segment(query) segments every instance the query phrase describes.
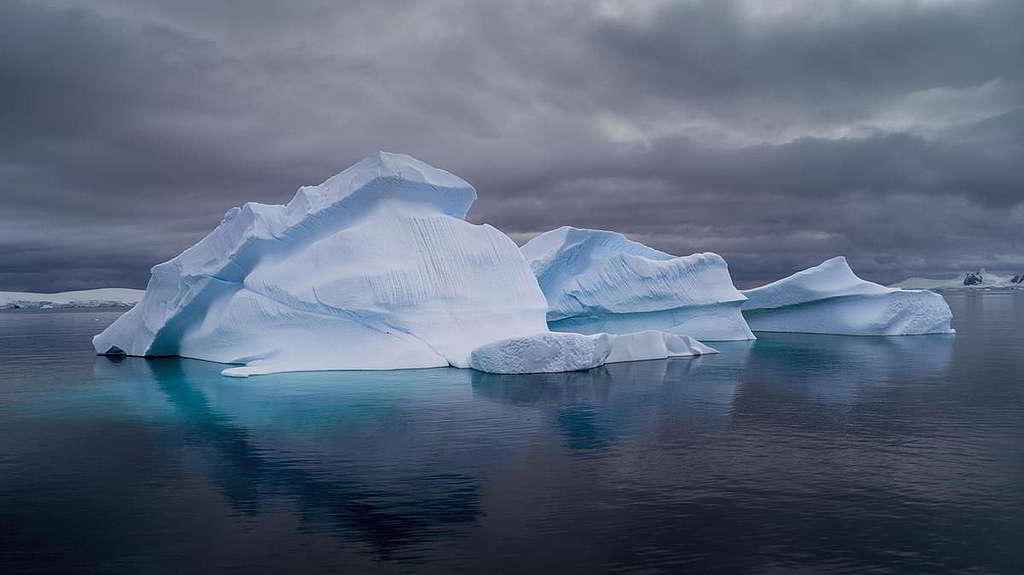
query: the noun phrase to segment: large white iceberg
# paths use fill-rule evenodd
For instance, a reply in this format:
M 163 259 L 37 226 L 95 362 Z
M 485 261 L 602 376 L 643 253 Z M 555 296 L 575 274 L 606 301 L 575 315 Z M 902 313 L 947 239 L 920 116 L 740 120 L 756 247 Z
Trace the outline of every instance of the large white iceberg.
M 479 371 L 507 374 L 546 373 L 585 370 L 609 363 L 658 359 L 708 354 L 718 352 L 688 336 L 656 331 L 645 331 L 628 334 L 603 334 L 587 335 L 575 333 L 546 332 L 528 336 L 507 339 L 485 345 L 472 352 L 470 359 L 470 366 Z
M 301 188 L 287 205 L 248 204 L 230 209 L 217 229 L 175 258 L 153 268 L 147 291 L 138 305 L 93 339 L 97 353 L 143 356 L 179 356 L 243 365 L 223 372 L 238 376 L 296 370 L 389 369 L 447 366 L 468 367 L 470 351 L 493 341 L 545 332 L 546 301 L 514 241 L 489 225 L 472 225 L 463 219 L 477 195 L 472 186 L 456 176 L 402 154 L 378 153 L 316 186 Z
M 592 334 L 604 332 L 621 333 L 655 330 L 690 335 L 701 340 L 741 340 L 754 338 L 739 309 L 746 298 L 734 287 L 725 261 L 717 254 L 703 253 L 682 257 L 673 256 L 631 240 L 614 232 L 563 227 L 537 236 L 523 246 L 522 250 L 547 299 L 549 328 L 556 331 Z
M 941 295 L 928 291 L 889 288 L 857 277 L 850 268 L 845 258 L 840 256 L 767 285 L 743 292 L 747 299 L 742 308 L 750 327 L 755 331 L 817 333 L 847 335 L 906 335 L 951 333 L 951 311 Z

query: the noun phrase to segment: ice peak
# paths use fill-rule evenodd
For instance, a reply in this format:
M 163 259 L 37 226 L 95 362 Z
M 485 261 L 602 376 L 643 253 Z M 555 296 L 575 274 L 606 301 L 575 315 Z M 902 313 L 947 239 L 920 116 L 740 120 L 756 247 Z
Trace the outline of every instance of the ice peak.
M 844 256 L 836 256 L 821 263 L 765 285 L 742 292 L 749 298 L 744 307 L 744 311 L 766 308 L 776 308 L 825 299 L 831 297 L 888 293 L 892 289 L 862 279 L 853 272 Z
M 745 294 L 754 293 L 761 293 L 770 288 L 795 284 L 806 284 L 815 285 L 825 283 L 832 289 L 838 282 L 844 285 L 858 285 L 864 282 L 854 273 L 845 256 L 836 256 L 826 260 L 819 264 L 796 272 L 791 275 L 756 288 L 744 291 Z
M 317 186 L 302 186 L 289 203 L 289 210 L 295 215 L 320 210 L 344 200 L 358 196 L 365 200 L 373 197 L 392 196 L 423 203 L 436 204 L 443 212 L 462 219 L 477 197 L 475 189 L 466 181 L 451 173 L 428 164 L 405 154 L 379 151 L 368 156 Z
M 848 281 L 856 282 L 863 281 L 855 275 L 845 256 L 836 256 L 822 262 L 816 266 L 800 271 L 787 278 L 778 281 L 794 281 L 795 278 L 801 278 L 807 276 L 814 276 L 818 274 L 825 273 L 833 274 L 832 278 L 841 277 Z
M 389 152 L 380 150 L 367 156 L 355 165 L 365 164 L 369 168 L 375 168 L 380 177 L 401 177 L 403 167 L 419 165 L 431 170 L 439 170 L 406 154 Z
M 836 256 L 822 262 L 823 263 L 818 265 L 821 267 L 838 266 L 849 267 L 848 261 L 846 257 L 842 255 Z
M 321 186 L 322 187 L 338 180 L 364 183 L 377 178 L 395 178 L 417 183 L 424 183 L 441 188 L 473 188 L 468 182 L 449 172 L 433 166 L 406 154 L 379 151 L 364 158 L 349 168 L 325 181 Z
M 620 232 L 563 226 L 556 229 L 534 237 L 521 248 L 528 260 L 537 260 L 537 265 L 552 261 L 564 252 L 576 252 L 589 254 L 588 257 L 604 258 L 613 255 L 630 254 L 656 260 L 667 260 L 675 257 L 630 239 Z

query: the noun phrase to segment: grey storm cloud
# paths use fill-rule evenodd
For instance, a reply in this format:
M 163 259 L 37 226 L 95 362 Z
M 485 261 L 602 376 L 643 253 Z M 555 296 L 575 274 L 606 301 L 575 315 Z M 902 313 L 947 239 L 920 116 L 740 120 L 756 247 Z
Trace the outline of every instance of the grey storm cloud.
M 225 210 L 246 201 L 285 202 L 300 185 L 317 183 L 378 149 L 406 152 L 469 179 L 481 193 L 470 219 L 495 225 L 519 241 L 561 224 L 612 229 L 674 254 L 713 250 L 725 256 L 741 286 L 767 281 L 843 253 L 865 277 L 888 282 L 908 275 L 951 274 L 972 268 L 1024 271 L 1024 69 L 1018 62 L 1024 51 L 1024 4 L 1016 1 L 725 1 L 299 2 L 11 0 L 0 5 L 0 290 L 53 290 L 145 285 L 149 267 L 180 252 L 216 225 Z

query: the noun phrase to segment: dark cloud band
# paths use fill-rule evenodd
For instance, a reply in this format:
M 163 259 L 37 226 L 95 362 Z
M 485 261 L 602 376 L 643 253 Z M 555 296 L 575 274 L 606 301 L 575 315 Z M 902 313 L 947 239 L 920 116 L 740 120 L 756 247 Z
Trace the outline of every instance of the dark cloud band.
M 140 2 L 121 0 L 14 2 L 0 3 L 0 201 L 0 290 L 63 290 L 111 285 L 142 286 L 150 266 L 178 253 L 215 225 L 227 208 L 245 201 L 284 202 L 299 185 L 317 183 L 376 149 L 406 152 L 466 177 L 481 191 L 471 219 L 492 223 L 519 240 L 562 224 L 615 229 L 670 252 L 716 251 L 725 256 L 741 285 L 766 281 L 842 252 L 864 276 L 882 281 L 980 267 L 1024 271 L 1024 251 L 1019 231 L 1024 223 L 1024 107 L 1024 70 L 1017 64 L 1024 42 L 1015 27 L 1024 19 L 1024 4 L 1013 1 L 941 2 L 581 2 L 294 2 Z

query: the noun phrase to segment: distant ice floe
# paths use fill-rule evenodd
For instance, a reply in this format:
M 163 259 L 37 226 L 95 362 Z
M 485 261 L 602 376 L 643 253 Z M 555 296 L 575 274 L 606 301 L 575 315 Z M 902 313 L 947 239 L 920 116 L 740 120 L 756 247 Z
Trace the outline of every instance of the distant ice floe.
M 844 335 L 908 335 L 953 333 L 950 309 L 941 295 L 928 291 L 890 288 L 858 278 L 850 268 L 845 258 L 840 256 L 827 260 L 821 264 L 764 286 L 742 292 L 747 298 L 742 310 L 753 331 L 816 333 Z
M 631 240 L 616 232 L 562 227 L 537 236 L 523 246 L 522 250 L 548 302 L 547 320 L 551 330 L 586 334 L 621 333 L 655 330 L 688 335 L 704 341 L 744 340 L 754 338 L 740 311 L 745 298 L 734 286 L 725 261 L 715 253 L 703 253 L 682 257 L 673 256 Z

